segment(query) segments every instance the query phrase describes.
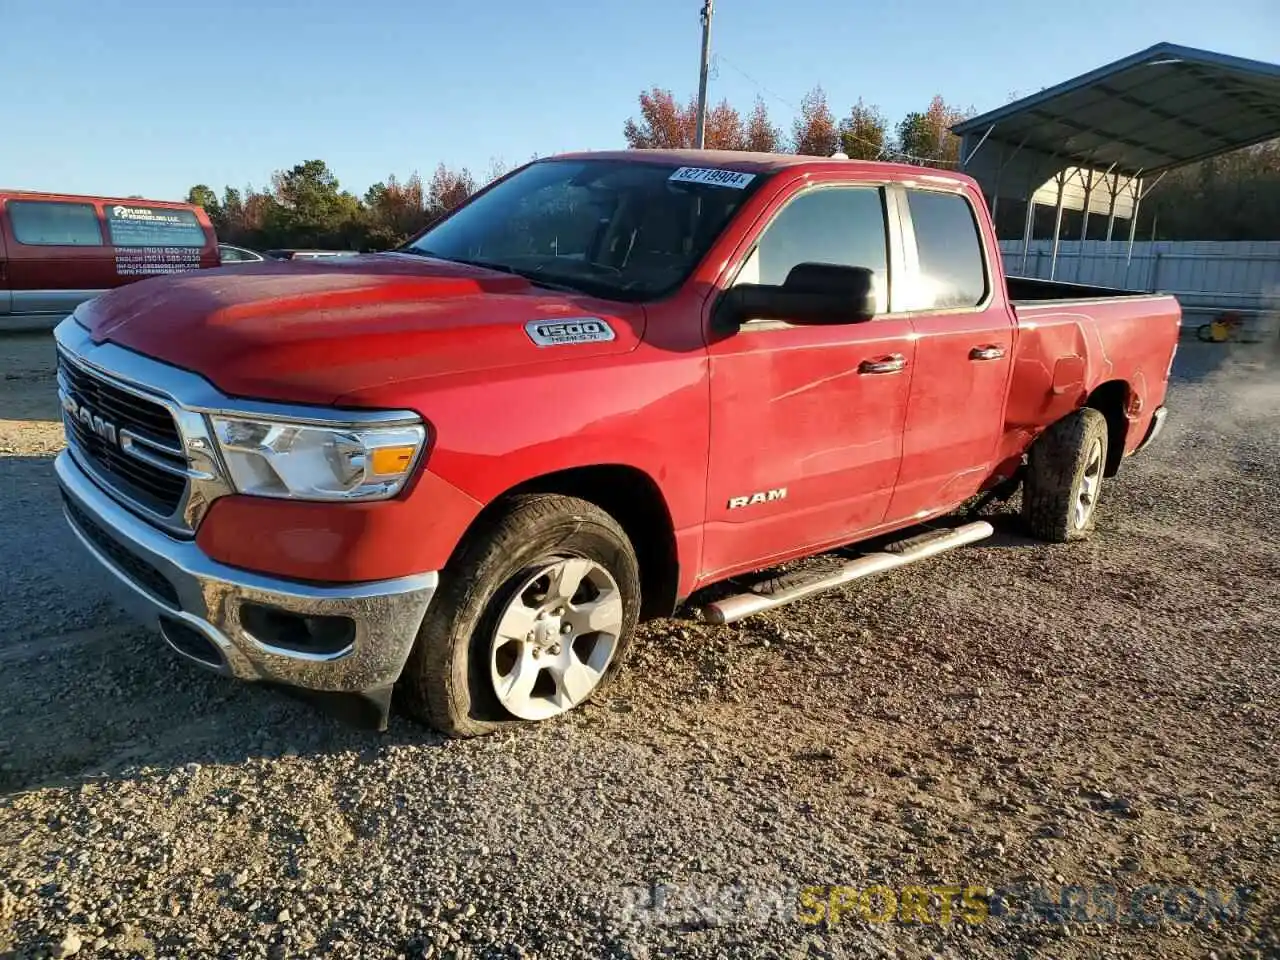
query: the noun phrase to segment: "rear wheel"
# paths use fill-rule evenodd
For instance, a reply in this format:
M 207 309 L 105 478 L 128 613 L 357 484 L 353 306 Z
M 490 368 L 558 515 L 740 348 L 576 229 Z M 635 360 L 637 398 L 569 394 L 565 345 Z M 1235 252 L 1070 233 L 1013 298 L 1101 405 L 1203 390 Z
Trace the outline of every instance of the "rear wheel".
M 1108 436 L 1106 419 L 1098 410 L 1083 408 L 1057 422 L 1037 438 L 1030 449 L 1023 492 L 1023 518 L 1031 533 L 1038 538 L 1052 542 L 1066 542 L 1086 538 L 1092 530 L 1106 464 Z
M 411 714 L 452 736 L 476 736 L 516 722 L 547 720 L 580 705 L 604 689 L 622 666 L 638 616 L 640 601 L 638 562 L 629 539 L 612 517 L 588 501 L 555 495 L 531 495 L 514 498 L 499 514 L 472 534 L 443 577 L 400 681 L 400 698 Z

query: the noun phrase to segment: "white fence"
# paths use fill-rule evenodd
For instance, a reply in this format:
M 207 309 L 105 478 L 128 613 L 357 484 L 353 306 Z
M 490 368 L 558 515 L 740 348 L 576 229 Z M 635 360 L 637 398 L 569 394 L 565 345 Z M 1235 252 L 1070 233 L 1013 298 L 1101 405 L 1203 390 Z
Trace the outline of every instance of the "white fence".
M 1179 241 L 1136 242 L 1129 258 L 1127 241 L 1062 241 L 1053 278 L 1057 280 L 1177 295 L 1185 314 L 1196 315 L 1194 323 L 1204 322 L 1204 315 L 1233 310 L 1266 324 L 1280 300 L 1280 241 Z M 1007 274 L 1049 279 L 1053 241 L 1046 239 L 1031 242 L 1024 267 L 1021 240 L 1003 240 L 1000 244 Z

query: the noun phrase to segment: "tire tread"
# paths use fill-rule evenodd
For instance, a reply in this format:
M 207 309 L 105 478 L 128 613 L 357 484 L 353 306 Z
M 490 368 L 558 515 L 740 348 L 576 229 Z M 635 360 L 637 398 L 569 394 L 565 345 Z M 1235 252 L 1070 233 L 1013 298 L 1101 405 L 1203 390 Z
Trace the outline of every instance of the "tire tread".
M 556 494 L 537 493 L 511 496 L 502 507 L 472 530 L 441 576 L 441 586 L 433 598 L 397 688 L 403 707 L 413 716 L 451 737 L 472 737 L 494 732 L 496 722 L 475 719 L 458 711 L 458 703 L 467 702 L 458 686 L 468 683 L 468 676 L 457 673 L 454 644 L 467 642 L 485 611 L 484 595 L 498 588 L 489 575 L 536 533 L 570 516 L 605 530 L 627 548 L 634 564 L 634 551 L 623 529 L 611 515 L 587 500 Z M 625 638 L 620 638 L 620 649 L 614 660 L 619 666 L 625 652 Z M 516 724 L 523 722 L 514 719 L 503 723 Z M 634 615 L 626 628 L 634 627 Z M 616 671 L 611 664 L 610 676 Z
M 1023 521 L 1033 536 L 1049 542 L 1062 543 L 1086 538 L 1092 530 L 1096 509 L 1083 529 L 1075 529 L 1072 519 L 1076 487 L 1084 470 L 1088 450 L 1094 439 L 1101 438 L 1104 462 L 1107 455 L 1107 422 L 1101 411 L 1090 408 L 1082 408 L 1056 422 L 1034 441 L 1029 452 L 1022 501 Z

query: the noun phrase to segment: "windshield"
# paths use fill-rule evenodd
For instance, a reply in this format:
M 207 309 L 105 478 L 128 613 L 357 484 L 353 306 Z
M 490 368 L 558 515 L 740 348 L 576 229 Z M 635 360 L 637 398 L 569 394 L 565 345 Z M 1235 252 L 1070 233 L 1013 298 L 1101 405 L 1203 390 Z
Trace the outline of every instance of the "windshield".
M 525 276 L 536 283 L 582 291 L 611 299 L 644 300 L 667 294 L 686 279 L 729 220 L 764 177 L 759 175 L 622 160 L 547 160 L 532 164 L 487 191 L 416 239 L 404 252 L 484 265 Z

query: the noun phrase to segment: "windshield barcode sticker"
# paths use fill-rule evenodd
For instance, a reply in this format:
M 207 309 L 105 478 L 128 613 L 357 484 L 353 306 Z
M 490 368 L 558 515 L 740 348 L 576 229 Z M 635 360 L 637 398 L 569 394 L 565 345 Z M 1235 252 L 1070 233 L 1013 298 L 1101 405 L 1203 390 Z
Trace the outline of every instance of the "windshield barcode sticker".
M 668 179 L 673 182 L 694 183 L 726 187 L 737 189 L 744 189 L 754 178 L 754 174 L 728 170 L 709 168 L 680 167 Z

